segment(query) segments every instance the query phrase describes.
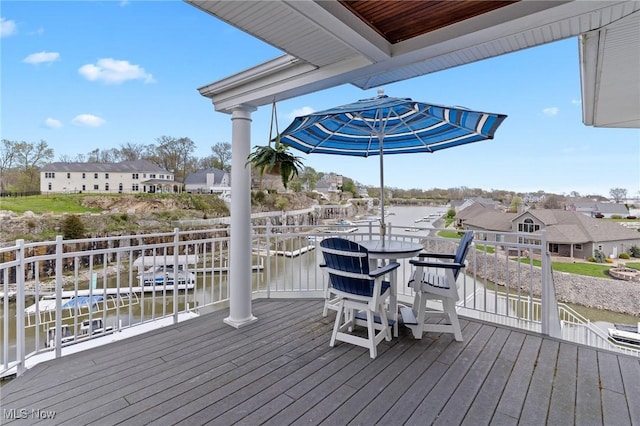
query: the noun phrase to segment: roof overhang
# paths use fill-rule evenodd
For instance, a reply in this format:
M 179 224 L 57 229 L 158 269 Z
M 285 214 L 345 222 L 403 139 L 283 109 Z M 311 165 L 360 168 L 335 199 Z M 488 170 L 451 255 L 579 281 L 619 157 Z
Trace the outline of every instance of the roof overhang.
M 585 124 L 601 127 L 640 127 L 640 1 L 600 1 L 586 0 L 564 1 L 468 1 L 326 1 L 319 0 L 221 1 L 185 0 L 191 4 L 285 52 L 283 56 L 199 88 L 201 94 L 212 99 L 217 111 L 229 112 L 241 105 L 256 107 L 348 83 L 366 89 L 439 71 L 512 52 L 572 37 L 581 36 L 581 73 Z

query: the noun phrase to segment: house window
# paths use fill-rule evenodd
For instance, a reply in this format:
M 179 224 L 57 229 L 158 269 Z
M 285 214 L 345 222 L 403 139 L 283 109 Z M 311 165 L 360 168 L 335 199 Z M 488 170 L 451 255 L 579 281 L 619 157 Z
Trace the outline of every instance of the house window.
M 83 192 L 86 191 L 86 185 L 82 185 L 82 190 Z
M 164 179 L 164 175 L 162 173 L 160 176 L 159 174 L 159 179 Z
M 146 178 L 146 173 L 144 173 L 143 176 L 143 178 Z
M 139 178 L 139 174 L 137 173 L 133 173 L 132 175 L 132 179 L 137 180 Z
M 151 174 L 149 175 L 150 179 L 155 179 L 156 177 L 156 175 L 155 174 Z
M 98 191 L 99 189 L 99 185 L 94 185 L 93 188 L 94 190 Z
M 105 179 L 109 179 L 109 173 L 105 173 Z
M 539 225 L 535 224 L 531 218 L 526 218 L 523 222 L 518 224 L 518 231 L 520 232 L 524 232 L 531 233 L 539 231 L 540 227 Z
M 86 173 L 83 172 L 82 175 L 82 179 L 85 179 L 86 177 Z
M 48 183 L 48 190 L 51 191 L 52 189 L 52 184 L 50 183 Z
M 574 247 L 575 250 L 582 251 L 583 249 L 582 244 L 575 244 Z
M 98 173 L 94 173 L 94 178 L 97 179 L 98 179 Z
M 71 173 L 67 172 L 67 179 L 70 179 L 71 177 Z
M 549 251 L 552 253 L 559 253 L 559 245 L 556 243 L 549 243 Z
M 138 184 L 133 184 L 132 186 L 132 190 L 135 191 L 139 191 L 139 189 Z
M 105 186 L 105 191 L 109 191 L 109 183 L 106 183 Z
M 55 172 L 45 172 L 45 178 L 51 178 L 51 179 L 55 178 Z

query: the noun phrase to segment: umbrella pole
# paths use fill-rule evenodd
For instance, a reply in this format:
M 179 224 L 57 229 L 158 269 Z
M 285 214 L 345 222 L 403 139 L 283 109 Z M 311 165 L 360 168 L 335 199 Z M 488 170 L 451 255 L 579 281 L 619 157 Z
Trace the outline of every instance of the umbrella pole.
M 380 131 L 378 135 L 379 142 L 379 146 L 380 154 L 379 152 L 380 168 L 380 191 L 380 212 L 381 216 L 380 221 L 380 233 L 383 247 L 385 244 L 385 240 L 386 230 L 384 208 L 384 182 L 383 143 L 384 135 Z

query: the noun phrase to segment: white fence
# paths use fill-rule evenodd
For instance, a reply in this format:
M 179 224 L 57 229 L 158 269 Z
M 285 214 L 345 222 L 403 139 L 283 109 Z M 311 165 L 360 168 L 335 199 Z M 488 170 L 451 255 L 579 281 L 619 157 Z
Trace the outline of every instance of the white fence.
M 28 243 L 18 239 L 13 246 L 0 248 L 0 290 L 2 294 L 0 336 L 0 375 L 23 373 L 29 359 L 44 353 L 57 357 L 62 356 L 64 349 L 82 340 L 115 334 L 164 321 L 178 322 L 181 316 L 229 306 L 228 227 L 203 230 L 86 239 Z M 558 337 L 565 336 L 566 325 L 562 327 L 555 298 L 549 256 L 539 251 L 545 246 L 544 235 L 524 234 L 505 234 L 489 236 L 484 232 L 483 241 L 477 241 L 467 260 L 469 264 L 465 274 L 460 276 L 461 313 Z M 321 227 L 279 226 L 253 226 L 252 242 L 252 285 L 254 298 L 323 297 L 325 283 L 320 272 L 317 245 L 322 238 L 335 234 L 356 241 L 378 237 L 378 228 L 370 222 L 345 226 Z M 457 240 L 451 230 L 445 231 L 454 238 L 437 237 L 439 230 L 415 233 L 410 226 L 387 230 L 387 238 L 418 242 L 428 251 L 455 252 Z M 413 294 L 407 284 L 411 271 L 408 261 L 402 259 L 398 277 L 398 298 L 401 303 L 411 303 Z M 159 271 L 155 285 L 146 284 L 138 277 L 143 271 L 134 267 L 135 260 L 145 257 L 139 264 Z M 593 335 L 590 339 L 608 347 L 606 336 Z M 542 267 L 535 266 L 529 255 L 537 253 Z M 563 315 L 562 324 L 579 323 L 574 316 L 570 321 Z M 529 296 L 540 293 L 541 301 Z M 503 241 L 526 241 L 522 243 L 507 243 Z

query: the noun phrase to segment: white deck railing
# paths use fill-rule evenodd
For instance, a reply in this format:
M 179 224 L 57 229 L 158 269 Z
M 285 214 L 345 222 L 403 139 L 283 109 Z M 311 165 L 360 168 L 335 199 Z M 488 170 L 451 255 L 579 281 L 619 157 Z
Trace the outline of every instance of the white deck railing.
M 165 317 L 176 323 L 183 314 L 228 306 L 228 228 L 221 227 L 203 230 L 85 239 L 29 243 L 19 240 L 13 245 L 0 249 L 1 340 L 0 376 L 11 370 L 21 375 L 29 358 L 47 352 L 56 357 L 62 356 L 63 349 L 82 340 L 152 324 Z M 461 295 L 461 314 L 537 331 L 555 337 L 565 337 L 568 324 L 579 324 L 581 319 L 562 314 L 562 328 L 556 302 L 549 255 L 540 252 L 540 247 L 545 247 L 544 234 L 498 234 L 482 232 L 467 259 L 469 265 L 459 284 Z M 378 228 L 371 223 L 328 227 L 278 226 L 254 226 L 252 239 L 253 293 L 255 298 L 323 297 L 325 284 L 319 266 L 317 245 L 324 236 L 337 235 L 357 241 L 378 237 Z M 454 252 L 457 240 L 437 237 L 438 230 L 412 233 L 412 226 L 387 229 L 387 238 L 419 242 L 429 251 Z M 143 285 L 133 262 L 144 255 L 146 267 L 183 264 L 180 273 L 196 280 L 177 283 L 180 291 L 174 291 L 170 276 L 165 274 L 156 286 Z M 398 277 L 398 298 L 401 303 L 411 303 L 413 295 L 407 284 L 411 271 L 408 261 L 402 259 Z M 589 332 L 589 340 L 602 347 L 613 348 L 604 336 Z M 96 319 L 102 326 L 99 330 L 88 328 Z M 533 256 L 541 260 L 542 267 L 533 266 Z M 542 299 L 531 298 L 529 294 L 542 294 Z

